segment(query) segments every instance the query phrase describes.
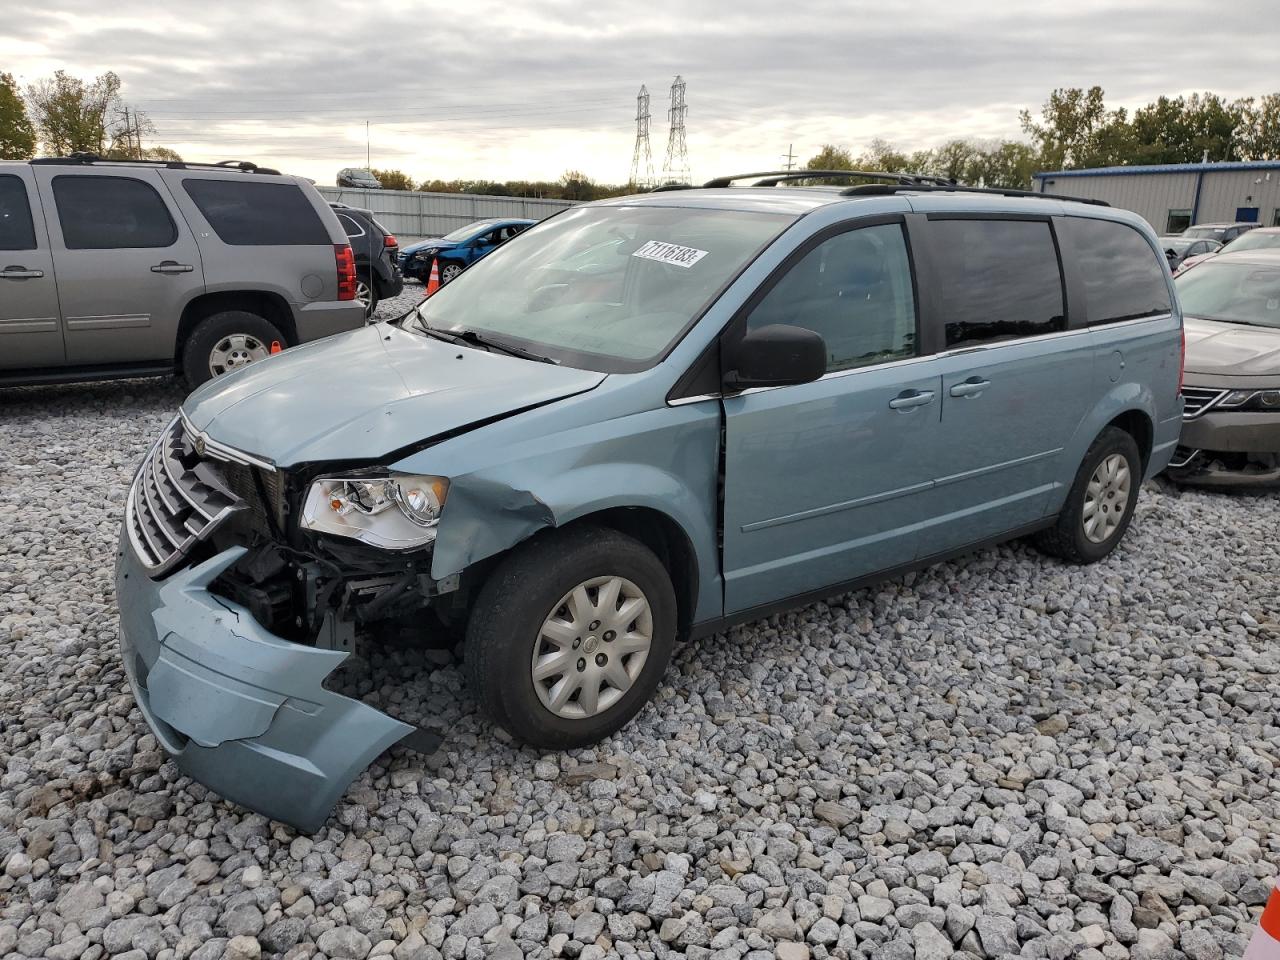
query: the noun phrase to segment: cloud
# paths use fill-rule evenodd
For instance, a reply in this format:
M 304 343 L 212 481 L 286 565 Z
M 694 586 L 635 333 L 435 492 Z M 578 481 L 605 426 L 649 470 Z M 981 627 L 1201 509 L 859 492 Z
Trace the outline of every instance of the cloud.
M 882 3 L 817 1 L 794 9 L 775 3 L 693 0 L 663 13 L 615 0 L 585 4 L 546 0 L 537 3 L 393 4 L 354 14 L 351 5 L 322 0 L 298 7 L 228 0 L 193 13 L 119 0 L 106 12 L 97 0 L 59 0 L 56 11 L 20 17 L 0 42 L 6 68 L 29 80 L 60 67 L 85 77 L 112 68 L 124 79 L 126 97 L 149 113 L 163 142 L 192 157 L 248 156 L 329 182 L 337 167 L 363 162 L 368 119 L 374 165 L 402 167 L 417 177 L 552 178 L 572 165 L 603 181 L 625 181 L 630 165 L 636 90 L 643 81 L 652 95 L 652 153 L 659 166 L 666 151 L 667 86 L 677 72 L 688 80 L 688 139 L 695 176 L 776 165 L 791 143 L 802 159 L 829 141 L 858 149 L 878 135 L 911 150 L 955 136 L 1017 136 L 1017 110 L 1037 107 L 1054 87 L 1101 84 L 1114 105 L 1139 105 L 1159 95 L 1210 89 L 1227 96 L 1261 94 L 1273 83 L 1272 51 L 1279 36 L 1269 0 L 1241 0 L 1206 17 L 1204 4 L 1187 0 L 1133 3 L 1076 0 L 1071 5 L 1007 4 L 999 8 L 966 0 L 922 0 L 896 12 Z

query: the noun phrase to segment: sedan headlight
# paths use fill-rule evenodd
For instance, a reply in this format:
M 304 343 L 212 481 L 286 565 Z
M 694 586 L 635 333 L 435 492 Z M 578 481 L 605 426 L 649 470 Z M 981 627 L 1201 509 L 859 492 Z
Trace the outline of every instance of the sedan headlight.
M 435 256 L 439 251 L 435 248 L 431 248 L 415 252 L 415 258 L 421 260 L 426 260 Z
M 434 541 L 438 520 L 448 493 L 448 480 L 440 477 L 391 473 L 380 477 L 331 477 L 314 480 L 308 493 L 301 517 L 301 528 L 352 538 L 383 549 L 396 550 L 414 549 Z
M 1271 411 L 1280 410 L 1280 389 L 1246 390 L 1232 390 L 1219 400 L 1217 407 L 1236 410 L 1264 410 Z

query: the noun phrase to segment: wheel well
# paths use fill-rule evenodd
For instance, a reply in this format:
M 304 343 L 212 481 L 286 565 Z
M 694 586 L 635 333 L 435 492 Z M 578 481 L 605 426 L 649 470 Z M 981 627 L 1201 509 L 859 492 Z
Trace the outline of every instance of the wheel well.
M 591 523 L 606 526 L 632 537 L 651 549 L 667 569 L 676 595 L 679 636 L 685 637 L 692 622 L 698 592 L 698 567 L 693 547 L 685 531 L 669 516 L 655 509 L 642 507 L 621 507 L 604 510 L 576 519 L 572 524 Z
M 1138 445 L 1141 457 L 1144 475 L 1151 456 L 1154 434 L 1154 427 L 1152 422 L 1146 414 L 1138 410 L 1128 410 L 1114 418 L 1108 425 L 1117 427 L 1130 434 Z
M 275 325 L 284 335 L 287 345 L 295 345 L 298 340 L 293 314 L 287 302 L 279 295 L 262 291 L 228 291 L 201 295 L 187 304 L 180 320 L 175 346 L 174 357 L 175 367 L 181 368 L 183 352 L 192 332 L 201 321 L 214 314 L 229 310 L 243 310 L 257 314 Z

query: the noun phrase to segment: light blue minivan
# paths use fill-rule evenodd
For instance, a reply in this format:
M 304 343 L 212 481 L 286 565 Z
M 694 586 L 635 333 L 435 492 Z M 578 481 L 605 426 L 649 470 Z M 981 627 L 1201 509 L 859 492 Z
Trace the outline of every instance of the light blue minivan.
M 433 750 L 439 736 L 326 689 L 325 678 L 357 648 L 364 625 L 393 616 L 462 632 L 472 691 L 493 720 L 525 743 L 548 749 L 590 744 L 620 729 L 655 692 L 676 643 L 1012 537 L 1031 535 L 1047 553 L 1077 564 L 1107 557 L 1128 529 L 1141 482 L 1166 467 L 1181 431 L 1181 316 L 1157 237 L 1139 217 L 1101 205 L 889 175 L 851 186 L 798 188 L 785 176 L 751 175 L 764 185 L 733 186 L 740 178 L 574 207 L 519 235 L 404 317 L 295 348 L 208 383 L 190 397 L 141 463 L 126 505 L 116 578 L 124 663 L 141 712 L 180 768 L 229 798 L 306 830 L 316 830 L 353 777 L 392 743 Z

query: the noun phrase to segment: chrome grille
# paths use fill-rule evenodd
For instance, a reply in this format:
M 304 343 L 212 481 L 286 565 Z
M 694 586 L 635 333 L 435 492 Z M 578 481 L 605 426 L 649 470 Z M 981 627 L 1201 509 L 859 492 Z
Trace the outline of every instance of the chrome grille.
M 224 470 L 248 466 L 232 460 L 233 452 L 222 446 L 206 445 L 205 439 L 196 435 L 180 416 L 171 423 L 151 449 L 136 475 L 126 506 L 126 526 L 134 549 L 152 576 L 160 576 L 177 566 L 197 543 L 209 536 L 218 525 L 232 513 L 248 505 L 228 482 Z
M 1189 420 L 1194 419 L 1206 412 L 1221 400 L 1227 391 L 1213 388 L 1183 386 L 1182 392 L 1184 399 L 1184 407 L 1183 420 Z

